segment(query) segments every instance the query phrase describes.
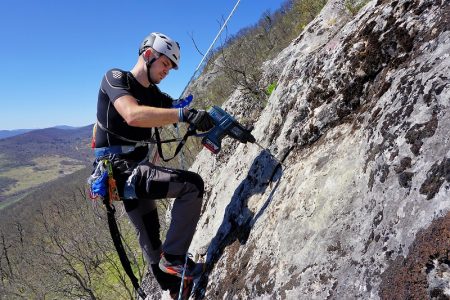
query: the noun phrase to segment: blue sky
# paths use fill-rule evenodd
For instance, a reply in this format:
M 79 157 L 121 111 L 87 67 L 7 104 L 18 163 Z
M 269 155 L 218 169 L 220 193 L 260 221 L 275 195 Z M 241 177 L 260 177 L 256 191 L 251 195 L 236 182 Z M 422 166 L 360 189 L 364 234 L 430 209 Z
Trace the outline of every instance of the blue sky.
M 182 51 L 180 70 L 174 71 L 158 86 L 173 97 L 178 97 L 189 80 L 202 57 L 195 48 L 191 38 L 192 34 L 201 52 L 205 52 L 219 30 L 221 25 L 236 4 L 236 0 L 146 1 L 88 0 L 72 1 L 39 1 L 3 0 L 0 4 L 0 86 L 2 91 L 0 95 L 0 129 L 43 128 L 59 125 L 82 126 L 93 123 L 95 119 L 98 89 L 101 78 L 108 69 L 116 67 L 128 70 L 136 63 L 138 47 L 142 39 L 152 31 L 162 32 L 179 41 Z M 255 24 L 264 12 L 272 12 L 281 6 L 284 0 L 242 0 L 222 36 L 231 35 L 243 28 Z

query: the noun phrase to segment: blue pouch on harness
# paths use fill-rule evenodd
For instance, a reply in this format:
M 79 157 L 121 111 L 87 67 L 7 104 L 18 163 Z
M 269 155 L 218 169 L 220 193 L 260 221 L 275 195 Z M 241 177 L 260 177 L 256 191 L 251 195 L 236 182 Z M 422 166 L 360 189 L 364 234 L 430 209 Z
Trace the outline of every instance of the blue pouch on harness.
M 94 195 L 98 195 L 104 197 L 106 197 L 105 196 L 107 192 L 107 184 L 108 176 L 107 172 L 105 172 L 91 184 L 91 194 Z
M 106 167 L 102 161 L 100 161 L 97 165 L 92 175 L 88 178 L 88 182 L 90 190 L 90 197 L 91 199 L 95 199 L 99 197 L 105 197 L 108 191 L 108 171 Z

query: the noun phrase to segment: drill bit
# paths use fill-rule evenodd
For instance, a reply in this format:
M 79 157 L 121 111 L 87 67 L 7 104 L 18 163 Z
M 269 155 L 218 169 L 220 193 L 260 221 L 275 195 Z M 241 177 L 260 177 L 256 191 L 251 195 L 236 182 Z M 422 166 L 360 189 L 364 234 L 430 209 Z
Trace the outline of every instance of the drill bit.
M 266 148 L 261 145 L 257 142 L 255 140 L 254 144 L 255 144 L 263 150 L 269 153 L 271 157 L 281 165 L 284 167 L 286 166 L 277 158 Z

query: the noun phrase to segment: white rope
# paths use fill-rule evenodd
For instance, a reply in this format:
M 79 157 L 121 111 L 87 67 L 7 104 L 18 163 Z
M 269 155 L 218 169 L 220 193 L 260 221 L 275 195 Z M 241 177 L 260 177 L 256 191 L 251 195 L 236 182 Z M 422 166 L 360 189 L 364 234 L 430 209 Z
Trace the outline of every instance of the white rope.
M 186 85 L 181 93 L 179 98 L 182 98 L 183 95 L 194 78 L 202 65 L 208 54 L 211 50 L 224 29 L 229 20 L 234 13 L 238 6 L 241 0 L 238 0 L 230 13 L 222 26 L 211 44 L 206 52 L 203 56 L 201 60 L 190 79 Z M 185 170 L 185 162 L 184 155 L 183 151 L 180 151 L 180 163 L 181 169 Z M 176 126 L 176 134 L 178 138 L 180 137 L 179 128 L 180 127 Z
M 198 65 L 189 81 L 185 87 L 179 98 L 181 98 L 185 92 L 187 88 L 193 79 L 203 63 L 208 54 L 209 53 L 219 37 L 226 26 L 226 25 L 231 17 L 234 13 L 238 6 L 241 0 L 238 0 L 234 7 L 230 13 L 219 31 L 211 44 L 206 52 L 203 56 L 202 59 Z
M 182 296 L 183 292 L 184 280 L 187 268 L 188 258 L 193 256 L 189 253 L 186 253 L 184 266 L 183 269 L 181 280 L 179 292 L 178 296 L 178 300 L 183 300 Z

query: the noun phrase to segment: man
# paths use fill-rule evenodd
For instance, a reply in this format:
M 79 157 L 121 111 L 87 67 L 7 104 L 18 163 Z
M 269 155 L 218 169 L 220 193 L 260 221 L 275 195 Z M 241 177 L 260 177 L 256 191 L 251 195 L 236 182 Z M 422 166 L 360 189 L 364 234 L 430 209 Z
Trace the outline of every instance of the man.
M 192 125 L 202 132 L 213 128 L 212 118 L 203 110 L 180 108 L 173 108 L 172 98 L 160 91 L 156 85 L 166 77 L 171 69 L 179 69 L 180 49 L 178 43 L 161 33 L 152 33 L 141 43 L 137 64 L 128 72 L 118 69 L 109 70 L 103 78 L 98 96 L 97 115 L 97 129 L 95 133 L 95 153 L 97 160 L 102 157 L 111 158 L 119 195 L 122 199 L 129 218 L 137 229 L 139 242 L 145 257 L 152 269 L 154 276 L 164 290 L 170 289 L 172 295 L 177 293 L 185 262 L 186 254 L 193 237 L 200 214 L 204 185 L 202 178 L 196 173 L 153 165 L 146 158 L 148 149 L 144 142 L 151 139 L 152 128 L 168 125 L 183 121 Z M 175 198 L 170 224 L 164 244 L 161 243 L 159 229 L 160 228 L 155 199 Z M 184 278 L 192 279 L 190 272 L 196 265 L 190 260 Z

